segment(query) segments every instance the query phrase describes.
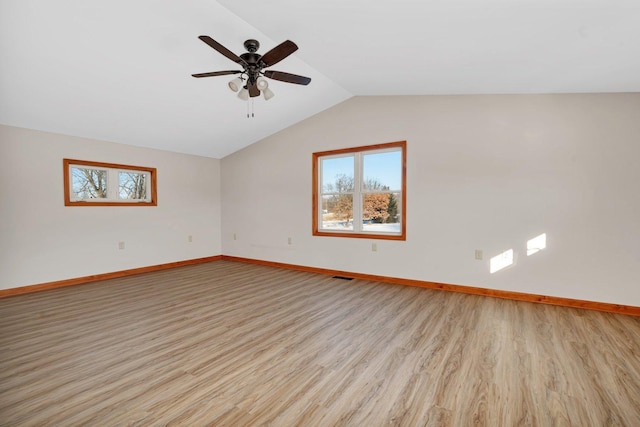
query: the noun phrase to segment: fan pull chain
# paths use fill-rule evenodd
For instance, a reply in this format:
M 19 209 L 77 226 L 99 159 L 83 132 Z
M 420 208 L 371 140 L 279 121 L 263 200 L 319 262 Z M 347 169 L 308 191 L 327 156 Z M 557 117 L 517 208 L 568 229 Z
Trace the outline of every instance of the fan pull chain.
M 253 99 L 250 98 L 247 102 L 247 118 L 254 118 L 254 103 Z

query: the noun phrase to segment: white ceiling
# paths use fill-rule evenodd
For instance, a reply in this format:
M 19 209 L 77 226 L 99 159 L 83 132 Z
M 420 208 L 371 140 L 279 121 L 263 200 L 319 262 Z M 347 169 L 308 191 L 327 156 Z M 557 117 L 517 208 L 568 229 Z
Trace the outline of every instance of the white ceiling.
M 374 95 L 605 92 L 640 92 L 640 1 L 634 0 L 277 0 L 109 0 L 0 0 L 0 123 L 58 133 L 220 158 L 353 96 Z M 309 87 L 270 81 L 275 97 L 267 102 L 258 97 L 254 104 L 255 118 L 246 119 L 247 104 L 237 99 L 226 85 L 232 76 L 192 79 L 192 73 L 239 68 L 196 38 L 207 34 L 237 54 L 244 52 L 243 41 L 251 37 L 260 40 L 262 54 L 286 39 L 293 40 L 301 49 L 272 68 L 313 78 Z

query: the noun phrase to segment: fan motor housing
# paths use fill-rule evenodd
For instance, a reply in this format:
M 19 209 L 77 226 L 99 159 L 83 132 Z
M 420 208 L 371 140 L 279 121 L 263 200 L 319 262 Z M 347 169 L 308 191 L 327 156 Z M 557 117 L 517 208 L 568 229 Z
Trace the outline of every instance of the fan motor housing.
M 243 60 L 249 64 L 256 64 L 260 61 L 261 55 L 256 53 L 250 52 L 246 53 L 244 53 L 239 56 L 243 59 Z

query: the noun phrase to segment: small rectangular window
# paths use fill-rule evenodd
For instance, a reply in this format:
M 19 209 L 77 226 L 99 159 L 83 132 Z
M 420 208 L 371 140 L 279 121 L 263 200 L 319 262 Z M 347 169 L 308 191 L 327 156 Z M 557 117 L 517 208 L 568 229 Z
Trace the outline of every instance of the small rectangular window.
M 63 159 L 64 175 L 64 194 L 66 206 L 157 206 L 156 169 L 152 168 L 117 164 L 67 159 Z
M 324 236 L 355 237 L 402 240 L 406 240 L 406 223 L 405 219 L 406 193 L 405 183 L 406 173 L 406 141 L 315 153 L 313 153 L 313 234 Z

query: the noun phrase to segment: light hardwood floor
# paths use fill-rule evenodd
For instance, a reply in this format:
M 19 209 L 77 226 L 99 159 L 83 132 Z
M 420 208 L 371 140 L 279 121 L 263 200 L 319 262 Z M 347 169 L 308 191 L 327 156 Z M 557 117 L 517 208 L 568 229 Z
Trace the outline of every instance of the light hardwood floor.
M 356 280 L 346 281 L 327 276 L 224 261 L 209 263 L 8 298 L 0 300 L 0 426 L 80 425 L 174 425 L 375 426 L 392 425 L 415 426 L 565 426 L 640 425 L 640 318 Z

